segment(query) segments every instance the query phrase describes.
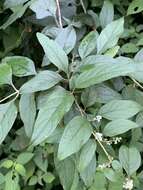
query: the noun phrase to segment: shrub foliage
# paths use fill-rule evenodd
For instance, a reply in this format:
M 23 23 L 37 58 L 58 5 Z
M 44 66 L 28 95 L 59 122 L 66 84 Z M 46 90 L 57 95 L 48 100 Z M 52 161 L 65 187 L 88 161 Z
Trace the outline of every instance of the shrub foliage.
M 0 190 L 71 190 L 141 190 L 143 186 L 142 156 L 143 148 L 143 75 L 143 26 L 141 21 L 143 17 L 143 0 L 104 0 L 0 0 L 0 56 L 1 60 L 0 67 Z

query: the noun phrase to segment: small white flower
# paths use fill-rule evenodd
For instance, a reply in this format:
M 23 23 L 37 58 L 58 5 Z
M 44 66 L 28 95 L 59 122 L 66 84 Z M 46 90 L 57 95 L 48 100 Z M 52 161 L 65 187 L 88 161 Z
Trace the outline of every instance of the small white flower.
M 115 137 L 117 138 L 113 138 L 114 144 L 119 144 L 117 143 L 121 142 L 122 138 L 120 137 Z
M 101 170 L 105 168 L 106 168 L 106 164 L 101 164 L 97 167 L 100 168 Z
M 97 138 L 99 141 L 103 141 L 103 134 L 101 133 L 97 133 L 99 132 L 95 133 L 96 140 Z
M 95 119 L 98 123 L 101 121 L 102 117 L 103 116 L 97 115 Z
M 131 190 L 133 189 L 133 180 L 132 179 L 126 178 L 124 183 L 123 186 L 124 189 Z
M 99 163 L 98 168 L 102 170 L 106 168 L 110 168 L 111 167 L 111 163 L 102 163 L 104 164 L 100 164 Z
M 109 139 L 104 138 L 104 142 L 108 145 L 111 145 L 113 143 L 112 140 L 107 140 Z

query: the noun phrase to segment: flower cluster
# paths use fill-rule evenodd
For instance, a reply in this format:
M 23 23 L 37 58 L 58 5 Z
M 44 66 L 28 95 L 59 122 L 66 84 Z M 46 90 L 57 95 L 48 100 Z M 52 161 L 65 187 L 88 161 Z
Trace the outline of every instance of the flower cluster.
M 110 140 L 109 140 L 105 138 L 104 137 L 104 142 L 109 145 L 113 144 L 117 144 L 121 142 L 122 138 L 123 137 L 114 137 Z
M 106 168 L 110 168 L 111 167 L 111 163 L 109 162 L 101 164 L 100 165 L 99 163 L 98 168 L 102 170 Z
M 95 138 L 100 141 L 104 142 L 109 145 L 114 144 L 118 144 L 120 141 L 121 143 L 122 137 L 113 137 L 113 138 L 109 140 L 105 138 L 104 138 L 102 133 L 97 132 L 95 135 Z
M 133 188 L 133 180 L 128 178 L 126 178 L 124 183 L 123 184 L 123 188 L 128 190 L 132 190 Z

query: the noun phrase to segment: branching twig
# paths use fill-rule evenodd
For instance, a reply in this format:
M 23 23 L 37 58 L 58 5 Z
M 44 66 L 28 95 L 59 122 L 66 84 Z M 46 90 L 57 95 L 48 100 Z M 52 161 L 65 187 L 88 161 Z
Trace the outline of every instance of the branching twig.
M 93 135 L 103 150 L 108 159 L 111 164 L 112 162 L 112 157 L 110 156 L 101 142 L 97 137 L 96 139 L 96 132 L 95 131 L 91 133 L 93 134 Z M 82 117 L 85 115 L 85 111 L 80 107 L 75 97 L 75 103 Z
M 59 0 L 56 0 L 57 7 L 58 17 L 59 24 L 60 28 L 63 28 L 62 21 L 61 11 L 60 6 Z
M 98 138 L 96 138 L 96 133 L 94 132 L 92 133 L 95 138 L 98 142 L 101 147 L 102 148 L 110 163 L 112 163 L 112 157 L 110 156 L 101 142 Z
M 18 92 L 15 92 L 10 95 L 6 97 L 1 100 L 0 99 L 0 103 L 1 103 L 10 98 L 13 97 L 13 96 L 18 94 Z
M 0 103 L 1 103 L 10 98 L 14 96 L 15 95 L 17 96 L 13 99 L 15 100 L 19 95 L 19 90 L 15 87 L 13 83 L 11 83 L 11 85 L 15 91 L 15 92 L 9 95 L 1 100 L 0 99 Z
M 12 87 L 15 91 L 16 92 L 18 93 L 19 91 L 12 82 L 11 85 Z
M 81 5 L 85 14 L 87 13 L 85 6 L 83 2 L 83 0 L 80 0 Z
M 133 78 L 131 78 L 136 85 L 142 89 L 143 89 L 143 86 L 137 81 Z
M 79 105 L 76 99 L 75 98 L 75 103 L 82 117 L 84 116 L 84 112 Z

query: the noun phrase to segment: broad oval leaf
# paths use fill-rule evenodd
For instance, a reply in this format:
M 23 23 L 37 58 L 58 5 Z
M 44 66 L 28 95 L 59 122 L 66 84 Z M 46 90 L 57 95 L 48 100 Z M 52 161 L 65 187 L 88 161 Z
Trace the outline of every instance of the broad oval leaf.
M 5 190 L 15 190 L 19 189 L 19 177 L 17 173 L 15 171 L 15 177 L 13 174 L 12 170 L 8 172 L 5 176 L 5 183 L 6 181 L 5 186 Z
M 12 82 L 12 70 L 10 66 L 7 64 L 3 63 L 1 64 L 0 65 L 0 85 L 7 84 L 11 84 Z
M 99 115 L 100 115 L 105 118 L 111 120 L 122 119 L 126 119 L 130 118 L 135 115 L 140 111 L 143 109 L 142 106 L 140 106 L 137 102 L 130 100 L 115 100 L 108 102 L 108 103 L 101 107 L 99 111 Z
M 137 148 L 132 146 L 127 147 L 127 146 L 124 145 L 120 147 L 119 152 L 119 159 L 122 165 L 122 166 L 125 170 L 129 177 L 130 176 L 139 168 L 139 167 L 141 163 L 141 157 L 139 152 Z
M 16 162 L 23 165 L 27 164 L 32 158 L 33 158 L 34 154 L 29 152 L 24 152 L 22 153 L 17 157 Z
M 74 157 L 69 157 L 69 158 L 62 161 L 59 161 L 57 158 L 57 154 L 55 158 L 55 163 L 56 169 L 59 175 L 61 183 L 64 189 L 65 190 L 74 190 L 78 189 L 78 185 L 79 181 L 78 171 L 75 164 Z
M 36 107 L 35 98 L 34 94 L 23 94 L 20 99 L 19 106 L 21 120 L 22 120 L 24 124 L 24 128 L 27 136 L 28 137 L 30 138 L 32 134 L 35 120 L 36 114 Z
M 85 107 L 89 107 L 93 105 L 97 102 L 102 103 L 106 103 L 112 100 L 118 100 L 122 99 L 121 95 L 117 92 L 111 88 L 106 85 L 103 84 L 103 85 L 92 86 L 92 87 L 87 88 L 82 92 L 81 99 L 82 102 Z
M 19 1 L 15 0 L 5 0 L 4 4 L 5 8 L 11 8 L 17 6 L 26 2 L 27 1 L 29 0 L 17 0 Z
M 12 127 L 17 116 L 17 109 L 13 101 L 9 102 L 5 104 L 0 104 L 0 145 L 3 142 L 6 137 L 8 133 Z
M 14 11 L 5 23 L 1 26 L 0 25 L 0 29 L 3 29 L 4 30 L 10 25 L 18 19 L 22 17 L 28 7 L 30 3 L 30 2 L 26 3 L 24 6 L 22 5 L 17 6 L 13 9 Z
M 131 77 L 142 83 L 143 83 L 143 74 L 142 76 L 143 70 L 143 62 L 138 62 L 134 63 L 134 64 L 136 68 L 134 72 L 130 74 Z
M 26 57 L 20 56 L 13 56 L 11 57 L 7 57 L 2 60 L 2 62 L 6 63 L 10 65 L 12 69 L 12 74 L 18 77 L 22 77 L 31 75 L 35 75 L 36 73 L 34 63 L 32 60 Z
M 81 73 L 80 75 L 75 78 L 75 87 L 78 88 L 85 88 L 105 81 L 116 77 L 129 75 L 129 73 L 133 73 L 135 70 L 135 66 L 132 64 L 128 63 L 124 63 L 120 64 L 121 63 L 115 63 L 108 62 L 104 63 L 97 63 L 90 69 Z
M 88 166 L 81 172 L 80 171 L 80 175 L 86 186 L 89 187 L 92 185 L 95 178 L 96 168 L 96 155 L 94 155 Z
M 65 114 L 67 112 L 68 112 L 72 105 L 74 100 L 74 97 L 67 91 L 62 88 L 56 88 L 49 96 L 47 101 L 45 102 L 45 106 L 41 108 L 38 114 L 35 124 L 32 136 L 31 141 L 33 145 L 37 145 L 39 144 L 48 138 L 53 132 L 58 125 L 61 120 Z
M 83 145 L 87 142 L 92 132 L 92 129 L 90 124 L 86 119 L 86 118 L 80 116 L 76 116 L 69 122 L 65 129 L 60 142 L 59 144 L 58 155 L 59 160 L 62 160 L 71 155 L 74 153 L 78 152 Z
M 58 73 L 51 71 L 49 71 L 45 70 L 40 72 L 34 77 L 23 85 L 20 89 L 20 93 L 23 94 L 32 93 L 34 92 L 46 90 L 54 86 L 62 80 L 62 78 Z
M 123 29 L 124 23 L 124 19 L 122 18 L 120 19 L 119 19 L 108 24 L 102 31 L 97 40 L 97 53 L 99 54 L 103 53 L 107 50 L 115 46 L 117 43 L 119 39 L 119 38 L 123 32 L 124 28 Z
M 68 58 L 66 54 L 59 44 L 53 40 L 49 39 L 48 37 L 41 33 L 37 33 L 37 37 L 40 43 L 43 48 L 46 55 L 49 60 L 61 70 L 67 73 L 68 73 Z
M 85 144 L 81 150 L 79 158 L 78 168 L 79 172 L 81 172 L 85 170 L 86 168 L 90 163 L 95 154 L 96 147 L 96 143 L 95 140 L 88 139 L 90 140 Z
M 79 54 L 81 58 L 85 58 L 87 56 L 91 53 L 92 53 L 93 49 L 94 51 L 96 47 L 96 43 L 98 36 L 98 35 L 97 31 L 91 31 L 90 33 L 86 35 L 80 44 L 78 51 L 79 51 Z
M 101 25 L 103 29 L 107 24 L 108 24 L 112 22 L 114 17 L 114 8 L 112 3 L 108 0 L 106 0 L 106 2 L 105 0 L 101 11 L 99 16 Z
M 127 15 L 135 14 L 141 12 L 143 9 L 143 4 L 142 0 L 133 0 L 129 5 L 127 12 Z
M 55 40 L 63 49 L 68 55 L 72 50 L 74 47 L 76 43 L 76 34 L 75 29 L 71 26 L 67 26 L 69 27 L 63 28 L 61 29 Z
M 36 1 L 32 1 L 31 4 L 30 9 L 34 11 L 36 14 L 36 18 L 39 19 L 44 19 L 46 17 L 51 16 L 56 14 L 56 2 L 52 0 L 47 0 L 49 1 L 45 0 L 34 0 Z
M 133 129 L 139 127 L 135 122 L 129 120 L 123 119 L 118 119 L 113 121 L 112 121 L 107 124 L 104 129 L 103 132 L 104 135 L 107 136 L 111 137 L 114 136 L 125 133 L 126 132 L 131 129 Z

